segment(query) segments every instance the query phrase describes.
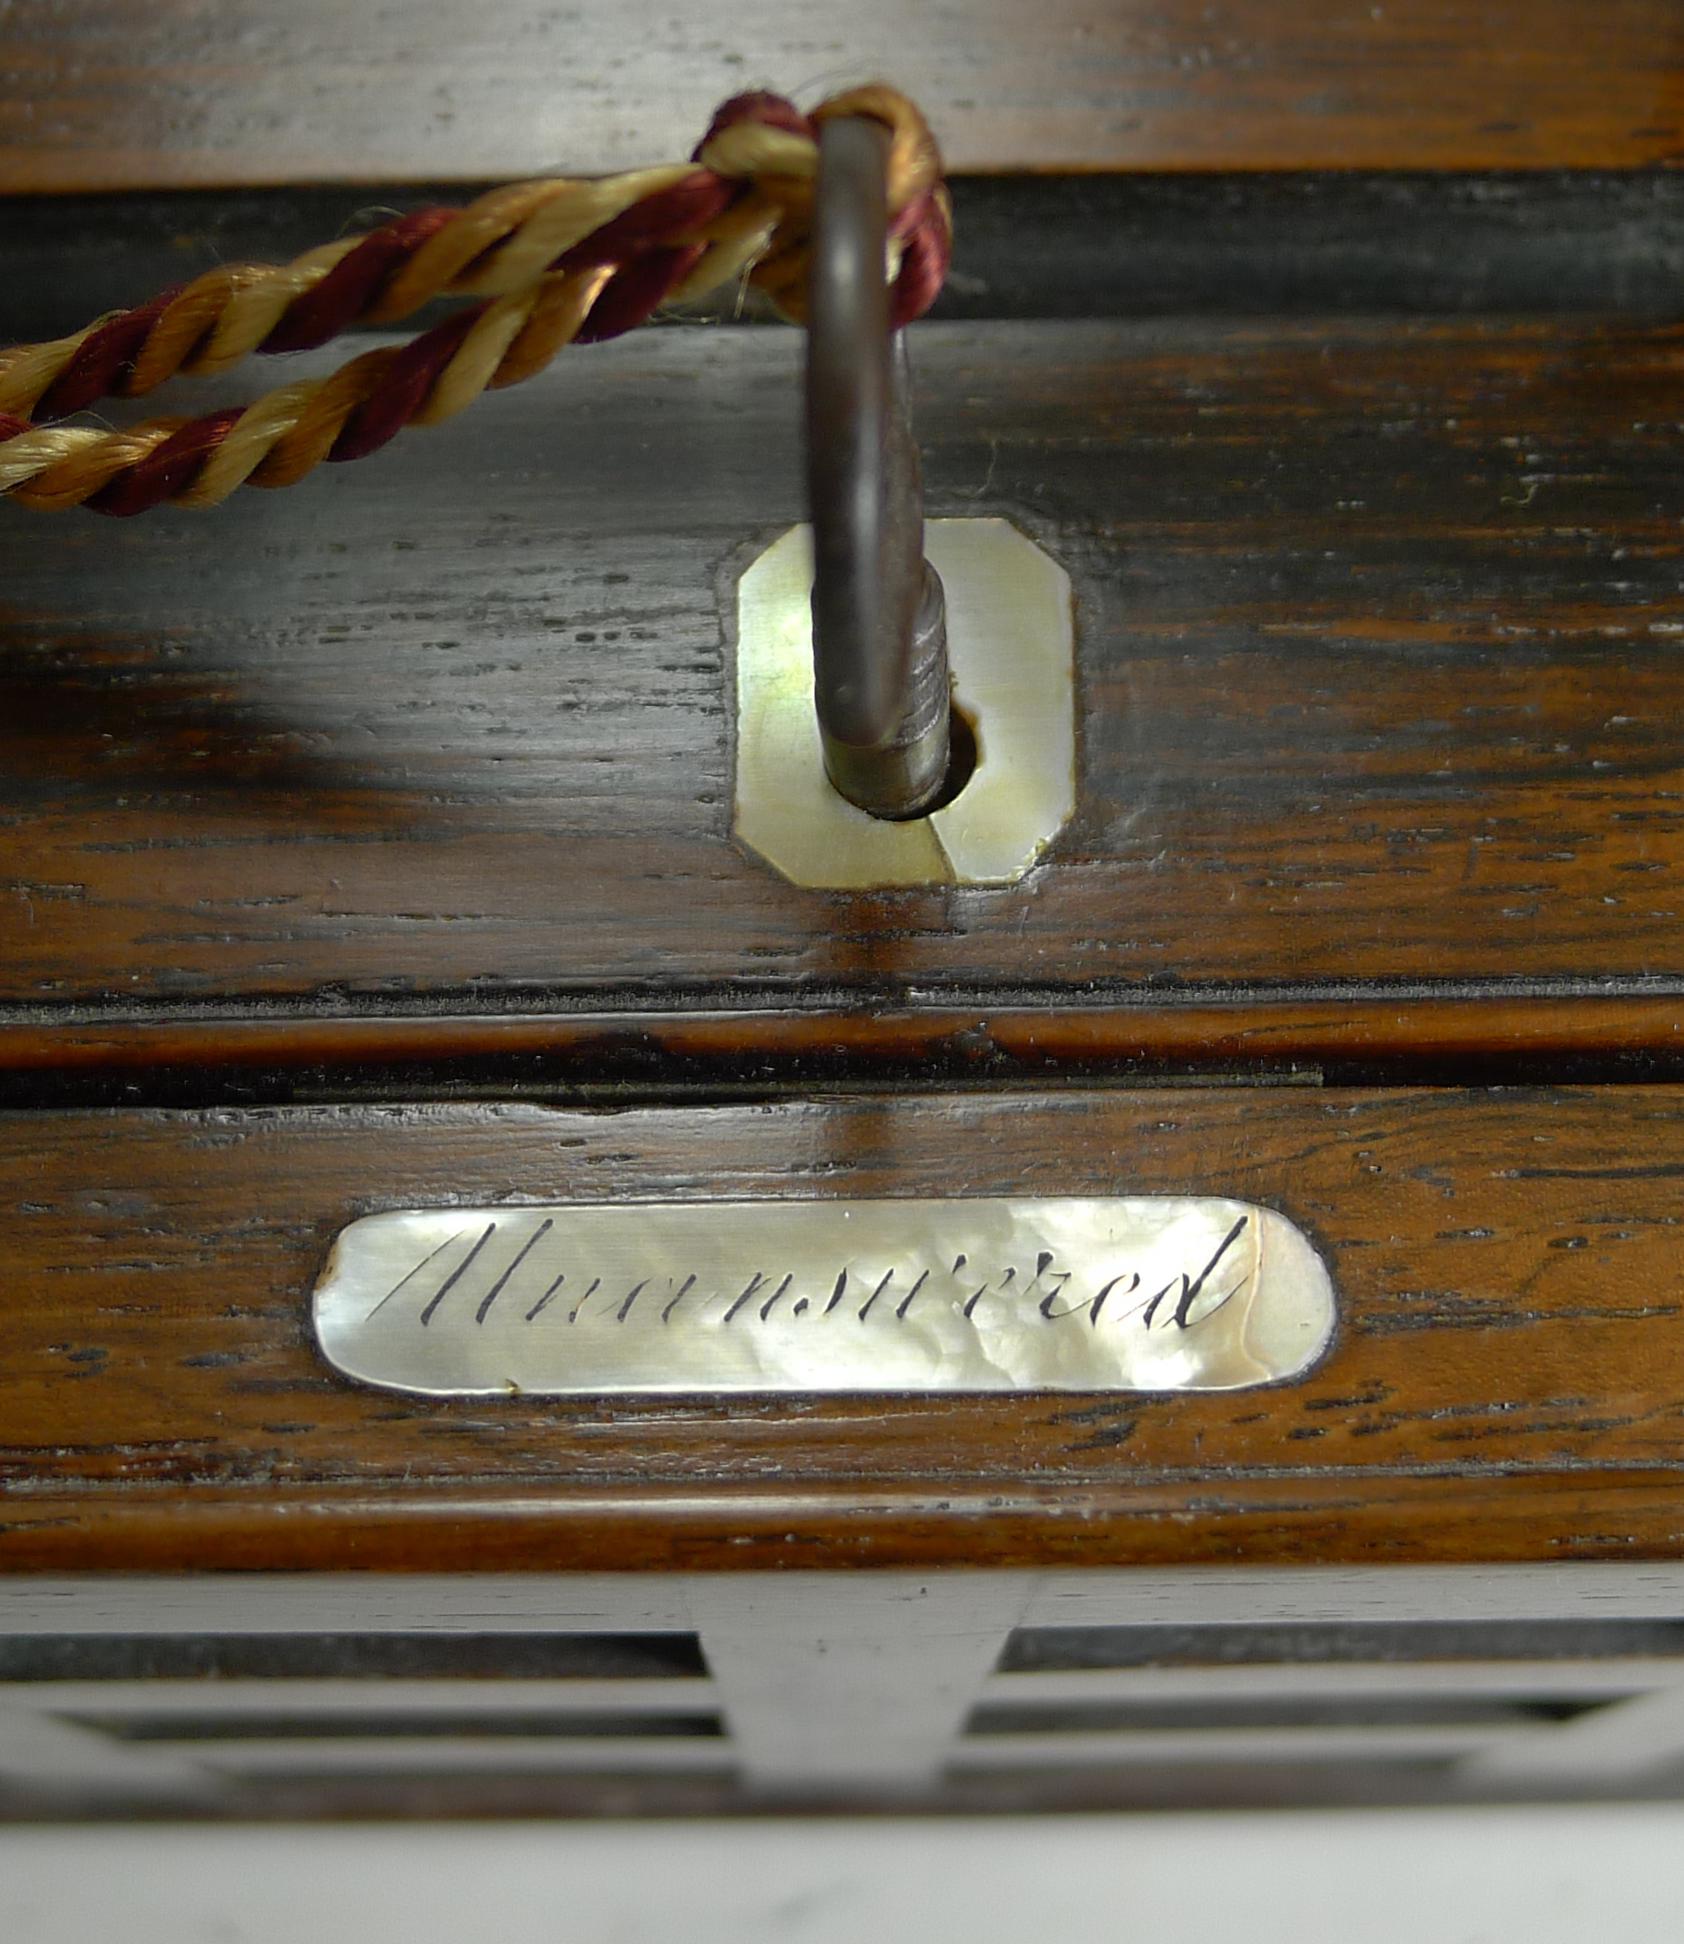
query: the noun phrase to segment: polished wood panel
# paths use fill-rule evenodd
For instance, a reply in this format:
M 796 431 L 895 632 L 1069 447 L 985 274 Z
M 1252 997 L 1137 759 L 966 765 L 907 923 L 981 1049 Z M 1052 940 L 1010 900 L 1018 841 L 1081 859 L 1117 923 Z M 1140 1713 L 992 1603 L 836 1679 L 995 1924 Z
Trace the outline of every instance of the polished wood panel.
M 1083 760 L 1077 817 L 1027 886 L 850 897 L 790 887 L 732 844 L 726 661 L 733 574 L 796 512 L 793 333 L 661 332 L 563 360 L 548 378 L 377 460 L 206 514 L 116 523 L 9 509 L 0 525 L 0 888 L 10 915 L 3 991 L 15 1001 L 450 989 L 894 989 L 902 982 L 1088 990 L 1096 982 L 1281 982 L 1431 978 L 1644 980 L 1673 966 L 1656 945 L 1679 915 L 1684 664 L 1676 652 L 1676 346 L 1665 329 L 1369 322 L 1284 325 L 950 325 L 924 333 L 924 430 L 935 512 L 1011 514 L 1070 567 L 1079 603 Z
M 0 1213 L 11 1251 L 0 1329 L 0 1564 L 16 1569 L 389 1568 L 540 1570 L 848 1564 L 1419 1563 L 1683 1558 L 1677 1183 L 1684 1175 L 1684 1101 L 1670 1088 L 1562 1091 L 1148 1090 L 582 1114 L 516 1106 L 11 1116 L 0 1121 Z M 1225 1192 L 1278 1205 L 1319 1240 L 1342 1292 L 1335 1348 L 1306 1380 L 1254 1392 L 1148 1397 L 428 1401 L 359 1389 L 329 1372 L 310 1347 L 305 1295 L 337 1225 L 377 1206 L 503 1198 L 1119 1192 Z
M 1082 739 L 1079 809 L 1045 865 L 1021 887 L 852 897 L 791 888 L 731 842 L 728 645 L 734 575 L 798 510 L 793 332 L 671 330 L 563 358 L 548 377 L 370 461 L 204 515 L 164 513 L 128 523 L 0 510 L 0 904 L 9 915 L 0 996 L 17 1003 L 377 996 L 408 1003 L 455 991 L 682 999 L 833 993 L 843 1008 L 917 988 L 1091 996 L 1096 988 L 1430 980 L 1610 981 L 1634 994 L 1676 974 L 1684 842 L 1684 661 L 1678 656 L 1677 343 L 1669 332 L 1630 324 L 1377 320 L 933 325 L 921 335 L 922 416 L 933 511 L 1008 515 L 1068 565 L 1077 591 Z
M 1048 0 L 1032 9 L 1004 0 L 941 0 L 912 12 L 887 0 L 860 0 L 843 15 L 825 0 L 741 0 L 680 10 L 643 0 L 596 1 L 558 13 L 531 0 L 418 0 L 394 9 L 328 0 L 51 0 L 6 20 L 0 51 L 0 181 L 15 191 L 494 175 L 633 167 L 689 151 L 718 100 L 751 85 L 819 94 L 880 73 L 922 100 L 956 169 L 1411 167 L 1620 167 L 1675 160 L 1684 148 L 1684 18 L 1671 0 L 1605 0 L 1590 14 L 1581 0 L 1169 0 Z

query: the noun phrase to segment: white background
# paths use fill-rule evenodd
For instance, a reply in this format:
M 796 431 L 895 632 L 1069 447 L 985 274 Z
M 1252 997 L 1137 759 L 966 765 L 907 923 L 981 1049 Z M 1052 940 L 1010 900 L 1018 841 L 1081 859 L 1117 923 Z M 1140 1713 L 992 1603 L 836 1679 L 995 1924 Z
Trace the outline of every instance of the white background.
M 11 1828 L 0 1834 L 0 1941 L 16 1944 L 535 1944 L 599 1939 L 605 1944 L 949 1944 L 1323 1944 L 1680 1944 L 1684 1937 L 1684 1808 L 1588 1809 L 944 1821 L 341 1826 L 329 1829 Z

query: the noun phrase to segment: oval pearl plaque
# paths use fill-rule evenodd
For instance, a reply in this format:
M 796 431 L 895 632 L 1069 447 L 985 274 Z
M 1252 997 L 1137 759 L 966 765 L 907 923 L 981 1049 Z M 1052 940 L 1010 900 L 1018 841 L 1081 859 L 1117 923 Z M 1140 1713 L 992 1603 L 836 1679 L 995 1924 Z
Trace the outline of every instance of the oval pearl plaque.
M 405 1210 L 364 1217 L 341 1231 L 314 1296 L 314 1324 L 322 1353 L 344 1375 L 383 1387 L 431 1395 L 800 1392 L 1186 1391 L 1235 1389 L 1300 1375 L 1331 1341 L 1336 1309 L 1327 1268 L 1304 1235 L 1275 1210 L 1219 1198 L 1116 1197 L 603 1204 Z

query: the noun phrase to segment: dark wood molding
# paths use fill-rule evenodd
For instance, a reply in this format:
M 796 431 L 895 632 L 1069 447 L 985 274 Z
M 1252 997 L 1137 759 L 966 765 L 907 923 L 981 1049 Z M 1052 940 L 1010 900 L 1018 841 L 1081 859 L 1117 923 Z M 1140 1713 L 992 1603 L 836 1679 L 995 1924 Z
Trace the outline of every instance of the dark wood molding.
M 564 1012 L 360 1011 L 331 1016 L 135 1013 L 0 1018 L 0 1105 L 195 1104 L 400 1097 L 681 1099 L 709 1093 L 787 1095 L 791 1090 L 1043 1085 L 1060 1081 L 1241 1078 L 1322 1084 L 1640 1082 L 1684 1076 L 1684 995 L 1459 995 L 1426 989 L 1391 997 L 1371 992 L 1320 998 L 1248 994 L 1183 1003 L 1167 998 L 1084 1005 L 1014 996 L 1001 1005 L 866 1003 L 845 1008 L 792 995 L 780 1003 L 729 1007 L 704 994 L 694 1006 L 626 1004 Z
M 1094 173 L 959 176 L 952 181 L 956 248 L 951 273 L 932 315 L 947 320 L 1478 313 L 1674 318 L 1684 289 L 1684 170 L 1476 172 L 1389 171 Z M 50 339 L 222 263 L 285 261 L 326 239 L 374 225 L 393 212 L 464 200 L 491 183 L 402 183 L 0 197 L 0 342 Z M 734 288 L 682 317 L 781 324 L 768 304 Z

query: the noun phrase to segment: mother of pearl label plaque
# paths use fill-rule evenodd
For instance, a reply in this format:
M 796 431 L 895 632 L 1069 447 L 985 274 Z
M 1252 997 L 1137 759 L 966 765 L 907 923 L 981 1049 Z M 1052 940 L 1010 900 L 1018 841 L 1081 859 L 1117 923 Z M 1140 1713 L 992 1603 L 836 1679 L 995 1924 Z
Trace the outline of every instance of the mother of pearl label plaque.
M 340 1233 L 314 1296 L 315 1333 L 326 1358 L 348 1377 L 401 1391 L 433 1395 L 802 1392 L 1230 1391 L 1303 1373 L 1330 1342 L 1336 1312 L 1328 1269 L 1304 1235 L 1275 1210 L 1221 1198 L 1117 1197 L 578 1204 L 392 1211 L 354 1221 Z

